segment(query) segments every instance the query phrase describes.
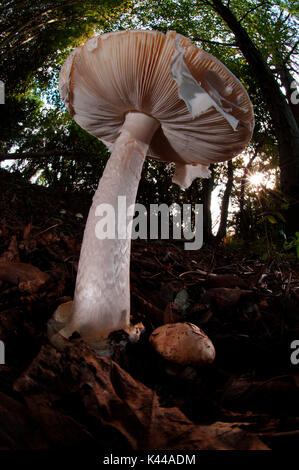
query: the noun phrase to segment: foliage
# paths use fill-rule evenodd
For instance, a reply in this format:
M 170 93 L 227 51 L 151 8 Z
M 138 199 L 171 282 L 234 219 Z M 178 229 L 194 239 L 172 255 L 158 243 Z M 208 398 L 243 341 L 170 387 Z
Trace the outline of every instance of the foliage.
M 19 151 L 29 155 L 37 153 L 38 157 L 16 162 L 14 168 L 22 172 L 27 180 L 37 176 L 38 183 L 54 187 L 60 187 L 70 191 L 82 190 L 89 191 L 95 190 L 98 179 L 104 168 L 109 153 L 103 143 L 86 132 L 75 123 L 67 113 L 62 113 L 58 110 L 53 109 L 37 115 L 32 127 L 37 132 L 32 132 L 32 128 L 25 129 L 22 143 L 19 140 Z
M 53 186 L 59 185 L 67 189 L 91 189 L 95 187 L 95 175 L 102 171 L 107 157 L 107 150 L 101 142 L 89 135 L 73 122 L 61 102 L 57 86 L 59 69 L 72 47 L 94 34 L 95 29 L 106 25 L 121 8 L 125 8 L 125 2 L 120 0 L 101 1 L 91 0 L 79 2 L 78 0 L 61 0 L 57 2 L 11 0 L 0 6 L 1 29 L 0 34 L 0 54 L 2 65 L 0 78 L 5 82 L 6 88 L 5 104 L 1 106 L 2 119 L 3 123 L 0 143 L 1 153 L 7 153 L 13 150 L 24 155 L 40 154 L 39 158 L 21 160 L 16 162 L 12 169 L 20 170 L 28 180 L 37 174 L 38 182 Z
M 3 68 L 1 77 L 7 84 L 6 104 L 0 107 L 5 116 L 0 143 L 2 153 L 16 151 L 32 158 L 18 160 L 12 169 L 21 171 L 28 180 L 34 177 L 41 184 L 78 190 L 93 191 L 103 170 L 108 154 L 106 148 L 95 138 L 89 135 L 73 122 L 65 110 L 58 93 L 57 83 L 59 70 L 70 50 L 92 35 L 96 29 L 100 32 L 120 29 L 135 28 L 156 29 L 164 32 L 171 29 L 187 36 L 198 45 L 219 58 L 245 85 L 255 106 L 256 124 L 252 147 L 248 147 L 248 154 L 260 144 L 256 168 L 257 172 L 278 168 L 278 146 L 268 108 L 261 91 L 229 28 L 220 16 L 216 14 L 211 1 L 180 0 L 102 1 L 91 0 L 87 1 L 63 0 L 51 3 L 43 1 L 11 0 L 0 6 L 1 27 L 0 36 L 0 52 Z M 291 74 L 296 70 L 298 53 L 298 6 L 296 2 L 284 0 L 231 0 L 229 4 L 232 11 L 246 30 L 266 61 L 276 79 L 280 84 L 282 68 L 286 66 Z M 172 169 L 161 162 L 147 161 L 144 167 L 137 200 L 145 204 L 157 202 L 199 202 L 204 193 L 202 183 L 198 180 L 185 192 L 171 182 Z M 248 233 L 261 237 L 265 236 L 265 223 L 268 231 L 283 229 L 284 221 L 274 212 L 283 213 L 280 208 L 266 203 L 264 214 L 254 191 L 246 186 L 245 204 L 248 215 Z M 244 167 L 247 154 L 234 160 L 235 174 L 232 195 L 236 210 L 242 179 L 239 169 Z M 214 186 L 224 181 L 225 165 L 220 165 L 214 167 Z M 239 223 L 237 214 L 232 222 L 238 234 Z
M 297 232 L 296 231 L 295 236 L 291 237 L 291 238 L 288 242 L 286 239 L 283 246 L 285 250 L 290 250 L 295 249 L 296 253 L 296 256 L 299 260 L 299 232 Z
M 39 0 L 10 0 L 0 6 L 1 29 L 0 34 L 0 56 L 2 64 L 2 74 L 1 79 L 6 82 L 9 89 L 14 89 L 23 82 L 27 82 L 39 68 L 39 77 L 46 81 L 52 72 L 47 69 L 54 63 L 61 63 L 66 55 L 68 48 L 78 45 L 82 40 L 92 35 L 95 29 L 104 25 L 112 19 L 121 3 L 121 0 L 88 0 L 84 1 L 72 0 L 61 0 L 54 2 Z

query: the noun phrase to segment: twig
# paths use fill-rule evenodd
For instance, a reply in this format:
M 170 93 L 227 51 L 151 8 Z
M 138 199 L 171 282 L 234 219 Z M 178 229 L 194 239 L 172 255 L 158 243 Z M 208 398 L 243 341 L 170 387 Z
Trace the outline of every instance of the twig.
M 263 387 L 269 383 L 275 380 L 283 379 L 288 378 L 290 378 L 290 375 L 279 375 L 281 376 L 276 376 L 269 379 L 261 383 L 252 390 L 248 392 L 247 397 L 247 398 L 253 394 L 257 392 L 256 391 Z
M 187 271 L 183 273 L 182 273 L 177 277 L 181 277 L 184 276 L 188 274 L 198 274 L 203 276 L 207 276 L 208 274 L 208 272 L 198 270 L 194 271 L 190 270 L 192 271 Z
M 59 222 L 61 223 L 58 223 L 46 229 L 41 232 L 38 232 L 40 233 L 34 235 L 33 238 L 40 236 L 42 234 L 43 234 L 48 231 L 51 230 L 51 229 L 63 224 L 63 222 Z
M 251 13 L 256 10 L 260 7 L 269 2 L 265 1 L 262 1 L 262 2 L 249 10 L 238 20 L 240 24 L 250 13 Z
M 292 276 L 292 272 L 290 272 L 289 277 L 288 279 L 285 293 L 286 297 L 290 294 L 289 293 L 291 285 Z
M 211 44 L 228 47 L 236 47 L 237 49 L 238 45 L 235 43 L 225 43 L 223 42 L 206 39 L 201 38 L 194 36 L 193 35 L 193 40 L 205 43 Z
M 297 41 L 292 48 L 288 53 L 286 57 L 283 59 L 283 63 L 285 66 L 288 62 L 291 56 L 296 50 L 298 48 L 299 42 L 299 41 Z

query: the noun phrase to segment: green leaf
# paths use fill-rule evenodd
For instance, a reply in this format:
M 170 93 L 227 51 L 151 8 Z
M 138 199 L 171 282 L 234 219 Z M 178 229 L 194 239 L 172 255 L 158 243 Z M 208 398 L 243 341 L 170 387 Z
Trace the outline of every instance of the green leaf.
M 268 221 L 272 224 L 277 224 L 277 221 L 274 216 L 270 215 L 267 216 Z
M 286 222 L 286 221 L 285 217 L 280 213 L 281 212 L 275 211 L 275 215 L 281 220 L 284 222 Z

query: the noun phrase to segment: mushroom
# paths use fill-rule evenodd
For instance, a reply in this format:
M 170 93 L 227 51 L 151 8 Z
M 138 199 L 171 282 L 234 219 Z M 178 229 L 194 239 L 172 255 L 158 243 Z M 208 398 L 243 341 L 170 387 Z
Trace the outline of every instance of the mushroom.
M 73 304 L 69 305 L 69 311 L 65 325 L 59 333 L 67 339 L 76 331 L 85 339 L 91 341 L 108 335 L 112 331 L 130 326 L 130 294 L 129 279 L 130 257 L 130 234 L 126 232 L 134 214 L 125 210 L 134 204 L 143 164 L 146 156 L 162 161 L 175 162 L 176 168 L 173 181 L 187 187 L 197 177 L 209 177 L 208 165 L 213 162 L 228 160 L 242 151 L 251 137 L 253 129 L 253 115 L 251 103 L 244 87 L 224 65 L 211 55 L 193 45 L 190 40 L 172 31 L 165 35 L 156 31 L 138 31 L 114 32 L 91 38 L 83 45 L 72 51 L 61 70 L 59 81 L 60 94 L 73 119 L 84 129 L 103 141 L 112 152 L 93 198 L 84 233 L 79 263 Z M 107 207 L 115 209 L 115 237 L 108 233 L 106 238 L 99 236 L 99 217 Z M 119 216 L 118 196 L 126 196 L 126 206 Z
M 166 324 L 155 329 L 152 333 L 149 341 L 154 350 L 164 359 L 172 363 L 186 366 L 190 365 L 195 366 L 200 366 L 209 364 L 213 362 L 215 358 L 215 349 L 212 342 L 204 332 L 194 324 L 187 322 L 182 323 Z

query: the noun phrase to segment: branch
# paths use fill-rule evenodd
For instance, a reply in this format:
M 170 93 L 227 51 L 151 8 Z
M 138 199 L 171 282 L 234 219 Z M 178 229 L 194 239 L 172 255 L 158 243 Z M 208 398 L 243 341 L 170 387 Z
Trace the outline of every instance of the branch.
M 193 40 L 205 43 L 217 45 L 221 46 L 234 47 L 238 47 L 236 43 L 225 43 L 217 41 L 205 39 L 194 36 L 193 35 Z
M 76 0 L 71 0 L 68 2 L 66 2 L 59 5 L 53 4 L 47 6 L 47 10 L 41 11 L 35 16 L 29 19 L 24 25 L 19 28 L 18 27 L 6 36 L 1 42 L 1 49 L 3 49 L 6 44 L 10 42 L 11 38 L 17 35 L 20 36 L 20 34 L 26 34 L 41 26 L 46 25 L 49 20 L 43 22 L 38 25 L 34 24 L 32 28 L 28 28 L 28 26 L 37 21 L 44 16 L 52 12 L 57 18 L 57 12 L 61 13 L 60 10 L 66 7 L 69 7 L 77 4 Z M 74 15 L 69 15 L 72 16 Z
M 0 5 L 0 11 L 3 10 L 8 9 L 12 7 L 15 7 L 14 3 L 19 3 L 18 1 L 16 2 L 15 0 L 11 0 L 11 1 L 6 2 L 6 4 L 2 5 Z M 26 0 L 21 0 L 20 3 L 22 4 L 26 3 Z M 18 5 L 15 6 L 18 7 Z
M 263 147 L 264 143 L 265 142 L 260 142 L 256 147 L 253 154 L 250 158 L 246 167 L 246 170 L 250 170 L 255 159 L 258 155 L 261 148 Z
M 291 56 L 296 50 L 299 44 L 299 39 L 294 45 L 287 55 L 285 59 L 284 57 L 283 64 L 286 65 L 289 60 Z
M 209 5 L 209 6 L 213 7 L 212 3 L 210 1 L 206 0 L 200 0 L 196 3 L 201 3 L 205 5 Z
M 289 64 L 288 65 L 290 70 L 296 74 L 298 73 L 298 68 L 296 69 Z M 297 62 L 296 65 L 298 65 Z
M 83 159 L 83 161 L 85 157 L 98 157 L 98 154 L 84 153 L 83 152 L 77 153 L 66 152 L 54 150 L 53 151 L 37 152 L 33 153 L 29 152 L 23 153 L 24 152 L 18 153 L 5 153 L 0 154 L 0 161 L 11 160 L 22 160 L 34 158 L 42 158 L 52 156 L 58 157 L 56 156 L 63 157 L 69 159 L 73 159 L 78 160 Z
M 45 24 L 43 22 L 37 25 L 36 24 L 33 26 L 29 28 L 27 27 L 29 26 L 44 15 L 54 10 L 50 9 L 45 12 L 39 13 L 37 16 L 33 17 L 28 21 L 21 27 L 14 30 L 10 33 L 1 41 L 0 46 L 3 50 L 5 45 L 11 41 L 11 40 L 14 36 L 18 36 L 18 37 L 22 34 L 28 34 L 32 32 L 35 29 Z
M 240 23 L 251 13 L 259 8 L 265 4 L 269 2 L 266 1 L 263 1 L 257 5 L 246 12 L 239 20 Z

